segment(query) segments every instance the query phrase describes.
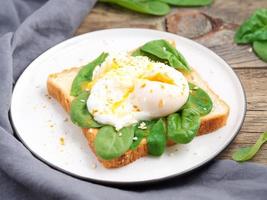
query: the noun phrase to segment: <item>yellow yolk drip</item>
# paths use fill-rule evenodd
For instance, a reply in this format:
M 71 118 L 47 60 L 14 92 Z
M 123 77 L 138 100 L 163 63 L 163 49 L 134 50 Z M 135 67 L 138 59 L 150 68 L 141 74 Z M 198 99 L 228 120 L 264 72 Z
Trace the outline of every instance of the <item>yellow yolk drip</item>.
M 170 77 L 164 74 L 158 73 L 155 74 L 155 75 L 148 77 L 146 77 L 147 80 L 160 82 L 169 84 L 174 85 L 175 83 Z
M 90 81 L 86 82 L 81 85 L 82 89 L 87 91 L 91 90 L 91 89 L 97 81 L 103 77 L 109 72 L 113 70 L 115 70 L 119 68 L 119 66 L 114 58 L 113 61 L 111 65 L 105 69 L 104 70 L 101 74 L 92 81 Z
M 87 91 L 91 90 L 91 89 L 96 82 L 96 80 L 92 81 L 88 82 L 90 81 L 82 83 L 81 88 L 82 86 L 82 89 Z
M 120 100 L 116 102 L 112 105 L 112 112 L 114 113 L 118 107 L 122 106 L 121 105 L 128 97 L 134 90 L 134 87 L 130 87 L 125 93 L 122 97 L 121 100 Z

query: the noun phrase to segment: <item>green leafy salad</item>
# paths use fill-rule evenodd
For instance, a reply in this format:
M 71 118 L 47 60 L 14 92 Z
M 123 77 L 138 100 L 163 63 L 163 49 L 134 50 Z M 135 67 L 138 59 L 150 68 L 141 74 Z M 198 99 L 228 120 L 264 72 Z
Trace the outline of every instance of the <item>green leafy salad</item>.
M 238 44 L 252 44 L 254 52 L 264 61 L 267 62 L 267 9 L 258 9 L 242 24 L 236 32 L 234 39 L 234 41 Z
M 174 6 L 187 7 L 200 6 L 204 6 L 209 5 L 214 1 L 212 0 L 100 0 L 100 2 L 117 5 L 133 11 L 145 14 L 154 15 L 160 16 L 168 14 L 171 10 L 169 5 Z
M 129 55 L 117 58 L 107 53 L 103 53 L 94 60 L 81 68 L 74 80 L 72 84 L 71 95 L 75 97 L 71 104 L 70 114 L 73 122 L 81 128 L 98 128 L 98 132 L 94 141 L 95 152 L 101 159 L 108 160 L 114 159 L 119 157 L 129 150 L 133 150 L 137 148 L 143 139 L 146 139 L 149 155 L 158 156 L 162 155 L 166 147 L 167 140 L 180 144 L 186 144 L 193 140 L 199 129 L 201 121 L 201 117 L 206 115 L 211 112 L 213 105 L 212 101 L 208 94 L 202 89 L 192 83 L 188 83 L 185 76 L 191 73 L 191 69 L 182 54 L 167 41 L 163 40 L 155 40 L 147 43 L 137 49 Z M 177 76 L 177 80 L 172 79 Z

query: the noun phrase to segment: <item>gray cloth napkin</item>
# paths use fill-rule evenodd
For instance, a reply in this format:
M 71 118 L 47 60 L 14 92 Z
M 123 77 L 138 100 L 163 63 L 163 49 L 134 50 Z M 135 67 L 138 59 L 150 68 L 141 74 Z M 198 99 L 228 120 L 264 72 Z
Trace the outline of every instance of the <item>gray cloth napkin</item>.
M 110 186 L 104 186 L 84 181 L 71 177 L 53 169 L 37 159 L 15 138 L 8 115 L 13 86 L 17 79 L 29 63 L 48 48 L 65 39 L 71 36 L 94 4 L 96 0 L 52 0 L 48 1 L 42 0 L 1 0 L 0 5 L 0 199 L 21 199 L 68 199 L 75 200 L 82 199 L 117 199 L 128 200 L 151 199 L 174 199 L 178 200 L 205 199 L 234 199 L 247 200 L 267 199 L 267 168 L 261 165 L 246 163 L 248 164 L 238 164 L 232 161 L 214 161 L 201 169 L 196 171 L 189 175 L 173 179 L 153 185 L 123 188 L 118 188 Z

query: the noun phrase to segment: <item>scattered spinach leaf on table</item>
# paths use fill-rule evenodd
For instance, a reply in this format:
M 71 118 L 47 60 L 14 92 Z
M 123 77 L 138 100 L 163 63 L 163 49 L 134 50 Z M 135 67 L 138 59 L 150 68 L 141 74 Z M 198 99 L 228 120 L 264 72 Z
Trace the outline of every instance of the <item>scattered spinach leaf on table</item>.
M 258 56 L 259 57 L 264 61 L 267 62 L 267 40 L 265 41 L 257 41 L 253 42 L 253 49 L 254 51 Z
M 108 55 L 108 53 L 104 53 L 104 52 L 100 55 L 94 60 L 81 68 L 80 70 L 73 81 L 71 89 L 71 95 L 76 97 L 77 96 L 83 91 L 82 85 L 87 82 L 90 81 L 91 81 L 93 72 L 96 66 L 97 66 L 104 62 L 106 58 Z
M 236 32 L 234 37 L 234 41 L 238 44 L 243 44 L 252 43 L 254 51 L 258 57 L 262 59 L 263 61 L 267 62 L 267 9 L 258 9 L 242 24 Z
M 160 15 L 165 15 L 170 12 L 170 7 L 166 3 L 158 1 L 152 0 L 100 0 L 100 2 L 115 4 L 137 12 L 146 14 L 157 15 L 162 16 Z
M 159 0 L 162 2 L 168 3 L 168 4 L 176 6 L 202 6 L 209 5 L 214 1 L 212 0 Z
M 234 37 L 234 41 L 238 44 L 242 44 L 251 43 L 255 41 L 258 41 L 267 40 L 267 9 L 258 9 L 242 24 L 236 32 Z
M 122 128 L 120 131 L 116 131 L 114 127 L 110 126 L 105 126 L 101 128 L 100 128 L 97 135 L 95 140 L 94 143 L 95 150 L 97 155 L 101 157 L 102 159 L 109 160 L 116 158 L 124 154 L 130 147 L 133 141 L 134 131 L 134 127 L 132 126 Z
M 99 1 L 104 3 L 115 4 L 137 12 L 146 14 L 157 15 L 159 16 L 168 14 L 170 12 L 170 8 L 169 5 L 178 6 L 202 6 L 209 5 L 214 1 L 212 0 L 99 0 Z
M 84 91 L 85 92 L 80 93 L 80 95 L 75 99 L 71 102 L 70 112 L 70 116 L 73 123 L 83 128 L 97 128 L 102 126 L 102 125 L 98 123 L 93 119 L 92 115 L 88 111 L 86 103 L 89 96 L 89 93 Z
M 254 156 L 259 150 L 262 145 L 266 142 L 267 142 L 267 131 L 263 133 L 262 133 L 254 145 L 247 147 L 240 148 L 232 155 L 232 159 L 236 161 L 241 162 L 249 160 L 254 157 Z

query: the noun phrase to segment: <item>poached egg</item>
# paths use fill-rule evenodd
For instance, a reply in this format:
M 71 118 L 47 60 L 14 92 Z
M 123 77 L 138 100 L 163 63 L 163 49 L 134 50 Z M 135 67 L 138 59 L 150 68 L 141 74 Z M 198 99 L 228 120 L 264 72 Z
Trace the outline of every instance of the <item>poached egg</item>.
M 142 120 L 149 120 L 165 116 L 175 112 L 181 108 L 187 101 L 189 94 L 189 87 L 186 79 L 181 72 L 163 63 L 151 61 L 149 58 L 142 56 L 138 56 L 134 57 L 128 54 L 119 54 L 115 55 L 109 55 L 103 63 L 95 68 L 91 82 L 89 82 L 85 85 L 85 89 L 90 90 L 90 94 L 87 103 L 88 110 L 96 121 L 103 124 L 108 124 L 114 126 L 118 131 L 122 128 L 138 122 Z

